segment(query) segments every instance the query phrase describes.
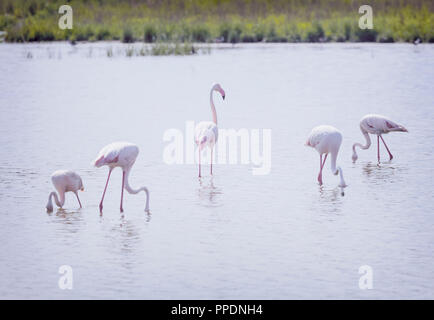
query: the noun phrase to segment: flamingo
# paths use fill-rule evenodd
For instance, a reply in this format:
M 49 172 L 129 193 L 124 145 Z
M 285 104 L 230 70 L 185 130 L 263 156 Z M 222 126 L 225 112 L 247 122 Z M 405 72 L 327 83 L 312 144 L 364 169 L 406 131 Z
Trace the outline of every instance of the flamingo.
M 321 125 L 312 129 L 307 140 L 306 145 L 316 149 L 320 155 L 320 169 L 318 177 L 318 181 L 321 186 L 323 184 L 322 177 L 322 173 L 325 162 L 329 153 L 331 154 L 331 170 L 334 175 L 340 174 L 340 182 L 339 186 L 342 188 L 346 186 L 346 184 L 343 177 L 343 173 L 341 167 L 336 167 L 336 163 L 337 157 L 342 140 L 342 134 L 335 128 L 331 126 L 325 125 Z M 322 155 L 325 154 L 324 160 L 322 160 Z
M 393 159 L 393 155 L 391 153 L 382 136 L 382 134 L 386 134 L 393 131 L 402 132 L 409 132 L 406 128 L 396 123 L 381 115 L 373 114 L 368 114 L 363 117 L 360 122 L 360 129 L 365 137 L 366 141 L 366 146 L 359 143 L 355 143 L 352 148 L 353 152 L 352 159 L 354 163 L 358 158 L 356 151 L 356 147 L 360 147 L 360 148 L 365 150 L 369 148 L 371 144 L 369 134 L 373 134 L 377 135 L 377 153 L 378 163 L 380 163 L 380 145 L 379 141 L 380 137 L 388 153 L 391 161 Z
M 48 198 L 48 202 L 46 208 L 48 212 L 53 212 L 53 206 L 52 199 L 54 196 L 54 201 L 58 207 L 62 208 L 65 202 L 65 192 L 73 192 L 76 196 L 81 209 L 82 205 L 78 196 L 77 190 L 83 191 L 84 189 L 81 177 L 76 173 L 72 171 L 68 170 L 58 170 L 51 175 L 51 179 L 53 184 L 59 195 L 59 197 L 55 191 L 51 192 Z M 60 202 L 59 200 L 60 196 Z
M 122 168 L 122 185 L 121 194 L 120 211 L 123 212 L 123 192 L 124 188 L 131 194 L 136 194 L 143 190 L 146 194 L 146 202 L 145 211 L 149 212 L 149 190 L 144 186 L 138 189 L 133 189 L 129 184 L 128 179 L 130 171 L 139 153 L 139 149 L 137 145 L 126 142 L 115 142 L 104 147 L 99 153 L 93 164 L 98 168 L 105 165 L 109 167 L 108 177 L 106 183 L 99 207 L 101 214 L 103 207 L 103 201 L 112 170 L 116 167 Z
M 214 84 L 211 89 L 210 94 L 210 102 L 213 119 L 213 121 L 203 121 L 198 123 L 195 128 L 195 142 L 198 147 L 199 153 L 199 177 L 201 177 L 201 152 L 207 145 L 211 150 L 211 161 L 210 172 L 212 176 L 212 168 L 213 150 L 214 146 L 218 139 L 217 115 L 213 99 L 213 92 L 215 91 L 219 92 L 224 100 L 225 98 L 225 91 L 221 88 L 220 84 Z

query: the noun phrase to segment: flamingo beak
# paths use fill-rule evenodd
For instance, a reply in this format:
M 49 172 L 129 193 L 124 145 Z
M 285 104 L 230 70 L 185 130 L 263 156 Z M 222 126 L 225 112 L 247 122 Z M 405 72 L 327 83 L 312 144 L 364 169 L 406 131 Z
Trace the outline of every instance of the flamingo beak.
M 222 96 L 223 100 L 225 100 L 225 91 L 222 89 L 219 90 L 219 91 Z

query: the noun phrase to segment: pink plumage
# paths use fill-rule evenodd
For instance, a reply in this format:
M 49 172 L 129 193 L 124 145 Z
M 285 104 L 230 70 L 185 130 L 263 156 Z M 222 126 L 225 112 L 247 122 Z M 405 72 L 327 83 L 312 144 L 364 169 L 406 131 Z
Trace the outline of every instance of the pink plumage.
M 317 178 L 320 185 L 324 184 L 323 183 L 322 178 L 322 173 L 328 154 L 331 154 L 331 170 L 334 175 L 340 174 L 340 184 L 339 186 L 343 188 L 346 184 L 343 177 L 343 173 L 341 168 L 336 166 L 337 157 L 342 140 L 342 135 L 339 130 L 331 126 L 325 125 L 321 125 L 312 129 L 311 133 L 310 133 L 306 142 L 306 145 L 316 149 L 320 156 L 320 170 Z M 324 161 L 322 158 L 323 154 L 325 154 Z
M 116 142 L 108 145 L 101 149 L 101 150 L 93 163 L 96 167 L 107 166 L 109 167 L 109 171 L 107 180 L 102 197 L 99 207 L 102 214 L 103 202 L 106 191 L 112 170 L 117 167 L 121 168 L 123 173 L 122 180 L 120 211 L 123 212 L 123 193 L 124 187 L 130 194 L 136 194 L 143 190 L 146 194 L 146 202 L 145 211 L 149 211 L 149 191 L 145 186 L 138 189 L 133 189 L 129 184 L 129 174 L 131 169 L 134 164 L 139 153 L 139 149 L 137 145 L 127 142 Z
M 360 147 L 360 148 L 365 150 L 369 148 L 371 144 L 371 140 L 369 134 L 377 135 L 377 155 L 378 163 L 380 163 L 380 147 L 379 140 L 381 139 L 389 155 L 390 160 L 392 160 L 393 156 L 390 151 L 383 138 L 382 135 L 391 132 L 408 132 L 408 130 L 403 126 L 389 119 L 384 116 L 376 114 L 368 114 L 363 117 L 360 122 L 360 129 L 366 140 L 366 144 L 364 145 L 356 142 L 353 146 L 353 152 L 352 159 L 354 163 L 358 158 L 356 151 L 356 147 Z
M 80 176 L 76 173 L 70 170 L 58 170 L 51 175 L 51 179 L 54 186 L 57 192 L 51 192 L 49 196 L 47 205 L 46 206 L 48 212 L 53 212 L 53 207 L 52 198 L 55 202 L 58 207 L 62 208 L 65 202 L 65 192 L 72 192 L 75 194 L 81 208 L 82 206 L 77 192 L 80 190 L 83 191 L 84 189 L 82 180 Z
M 218 138 L 217 116 L 215 107 L 213 99 L 213 92 L 216 91 L 221 94 L 223 99 L 225 99 L 225 92 L 219 84 L 215 84 L 211 89 L 210 94 L 210 102 L 213 120 L 214 121 L 203 121 L 198 123 L 195 128 L 195 142 L 198 147 L 199 159 L 199 177 L 201 177 L 201 152 L 205 147 L 209 147 L 211 150 L 211 163 L 210 172 L 212 176 L 212 166 L 213 150 Z

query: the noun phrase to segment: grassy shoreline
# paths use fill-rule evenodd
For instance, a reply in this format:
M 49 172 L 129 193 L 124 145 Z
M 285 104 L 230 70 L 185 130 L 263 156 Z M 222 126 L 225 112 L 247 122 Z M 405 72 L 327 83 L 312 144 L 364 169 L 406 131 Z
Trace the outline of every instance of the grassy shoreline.
M 315 0 L 241 0 L 237 1 L 219 0 L 182 0 L 162 1 L 140 0 L 108 1 L 90 0 L 53 1 L 35 0 L 5 0 L 0 3 L 0 31 L 7 31 L 5 41 L 10 42 L 54 41 L 62 40 L 81 41 L 119 40 L 128 43 L 139 41 L 145 42 L 200 43 L 223 42 L 227 43 L 274 42 L 412 42 L 417 39 L 423 42 L 434 43 L 434 2 L 429 0 L 418 0 L 398 1 L 376 0 L 370 1 L 374 14 L 374 30 L 362 30 L 358 28 L 359 7 L 364 1 L 340 0 L 321 1 Z M 74 11 L 74 24 L 72 30 L 62 30 L 58 28 L 58 8 L 65 3 L 70 4 Z

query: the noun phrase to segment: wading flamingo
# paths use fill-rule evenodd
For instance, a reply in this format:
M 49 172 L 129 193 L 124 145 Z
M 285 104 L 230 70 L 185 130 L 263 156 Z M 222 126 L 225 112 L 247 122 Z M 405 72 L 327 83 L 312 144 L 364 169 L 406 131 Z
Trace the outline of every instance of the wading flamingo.
M 199 157 L 199 177 L 201 177 L 201 153 L 203 149 L 207 146 L 211 149 L 211 163 L 210 172 L 212 176 L 212 168 L 213 150 L 214 146 L 218 139 L 217 116 L 215 106 L 213 100 L 213 92 L 215 91 L 219 92 L 224 100 L 225 98 L 225 91 L 221 88 L 220 84 L 214 84 L 210 92 L 210 102 L 213 119 L 213 121 L 203 121 L 198 123 L 195 128 L 195 142 L 198 147 Z
M 120 211 L 123 212 L 123 192 L 124 188 L 131 194 L 136 194 L 143 190 L 146 194 L 146 202 L 145 211 L 149 213 L 149 192 L 147 188 L 143 187 L 136 189 L 131 188 L 128 180 L 130 171 L 139 153 L 139 149 L 137 145 L 126 142 L 115 142 L 104 147 L 99 153 L 93 164 L 98 168 L 105 165 L 109 167 L 109 170 L 107 180 L 99 207 L 101 214 L 103 207 L 103 201 L 112 170 L 116 167 L 121 167 L 122 171 L 122 185 L 121 194 Z
M 77 191 L 79 190 L 83 191 L 84 189 L 81 177 L 76 173 L 72 171 L 66 170 L 58 170 L 51 175 L 51 179 L 53 184 L 59 195 L 60 199 L 59 201 L 58 195 L 54 191 L 50 193 L 46 207 L 48 212 L 53 212 L 53 206 L 52 199 L 54 196 L 54 201 L 58 207 L 62 208 L 65 202 L 65 192 L 73 192 L 76 196 L 81 209 L 82 207 Z
M 380 137 L 388 153 L 391 161 L 393 157 L 382 136 L 382 134 L 386 134 L 393 131 L 402 132 L 409 132 L 406 128 L 392 121 L 381 115 L 372 114 L 368 114 L 363 117 L 360 122 L 360 129 L 365 137 L 366 141 L 366 146 L 359 143 L 355 143 L 352 148 L 353 148 L 353 152 L 352 159 L 354 163 L 358 158 L 356 151 L 357 146 L 363 149 L 368 149 L 372 143 L 368 134 L 373 134 L 377 135 L 377 153 L 378 163 L 380 163 L 380 145 L 379 141 Z
M 336 163 L 337 157 L 342 140 L 342 134 L 335 128 L 331 126 L 325 125 L 321 125 L 313 128 L 307 140 L 306 145 L 312 147 L 316 149 L 320 155 L 320 169 L 318 177 L 318 181 L 321 186 L 323 184 L 322 177 L 322 173 L 325 162 L 329 153 L 331 154 L 331 170 L 334 175 L 340 174 L 340 182 L 339 186 L 342 188 L 346 186 L 343 176 L 342 168 L 336 167 Z M 324 160 L 322 160 L 322 155 L 325 154 Z

